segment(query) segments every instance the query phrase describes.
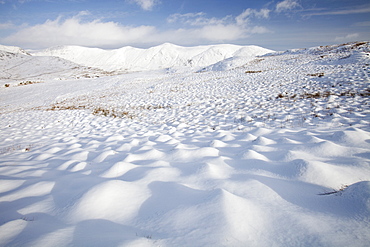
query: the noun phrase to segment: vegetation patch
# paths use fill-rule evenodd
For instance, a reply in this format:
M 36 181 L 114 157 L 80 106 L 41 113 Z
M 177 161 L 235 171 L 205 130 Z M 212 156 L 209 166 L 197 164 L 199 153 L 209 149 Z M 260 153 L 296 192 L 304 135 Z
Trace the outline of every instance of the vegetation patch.
M 354 96 L 369 97 L 370 95 L 370 88 L 365 89 L 365 90 L 360 92 L 356 91 L 343 91 L 339 93 L 331 92 L 332 91 L 316 92 L 306 92 L 301 95 L 297 95 L 297 94 L 290 95 L 287 93 L 279 93 L 276 97 L 276 99 L 303 99 L 307 99 L 314 98 L 312 99 L 326 98 L 332 95 L 340 97 L 356 97 Z
M 329 92 L 331 91 L 327 91 L 323 92 L 319 92 L 311 93 L 307 93 L 307 92 L 302 95 L 302 98 L 326 98 L 330 96 L 330 95 L 334 95 L 336 94 Z
M 94 108 L 92 114 L 95 115 L 110 117 L 117 118 L 126 118 L 133 119 L 134 117 L 134 115 L 127 111 L 121 111 L 113 109 L 107 109 L 100 107 Z
M 23 81 L 15 85 L 12 86 L 22 86 L 34 84 L 43 83 L 43 81 L 34 81 L 26 80 L 28 81 Z M 9 87 L 12 85 L 8 83 L 3 85 L 5 86 L 4 87 L 8 88 Z
M 335 194 L 340 195 L 345 189 L 349 187 L 349 185 L 341 185 L 343 186 L 339 189 L 337 190 L 328 191 L 328 192 L 320 193 L 317 195 L 330 195 Z
M 21 151 L 25 152 L 29 152 L 33 146 L 32 144 L 28 145 L 16 144 L 14 145 L 13 145 L 6 147 L 0 149 L 0 155 L 10 153 L 21 150 Z
M 307 76 L 319 77 L 323 77 L 324 75 L 324 73 L 322 72 L 317 73 L 307 74 Z
M 25 82 L 21 82 L 17 85 L 19 86 L 22 86 L 34 84 L 43 83 L 42 81 L 23 81 Z
M 173 108 L 169 105 L 148 105 L 146 106 L 142 106 L 138 107 L 138 109 L 145 110 L 151 110 L 164 109 Z
M 246 71 L 244 72 L 248 74 L 253 73 L 260 73 L 264 71 L 258 70 L 256 71 Z
M 65 110 L 77 110 L 86 109 L 86 106 L 84 105 L 62 105 L 56 104 L 58 105 L 53 105 L 49 108 L 45 109 L 50 111 Z

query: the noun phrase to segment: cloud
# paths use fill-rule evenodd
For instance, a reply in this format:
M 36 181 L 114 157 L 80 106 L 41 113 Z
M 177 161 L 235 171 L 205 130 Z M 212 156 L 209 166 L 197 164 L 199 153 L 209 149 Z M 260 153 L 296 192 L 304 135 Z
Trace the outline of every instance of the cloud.
M 4 30 L 11 29 L 15 28 L 15 25 L 14 24 L 10 22 L 5 22 L 7 23 L 0 23 L 0 30 Z
M 136 27 L 124 26 L 114 22 L 103 22 L 99 20 L 95 20 L 88 22 L 84 22 L 82 19 L 88 12 L 80 12 L 80 14 L 68 19 L 64 19 L 60 16 L 55 20 L 47 20 L 45 23 L 24 28 L 13 34 L 1 40 L 1 42 L 32 48 L 46 47 L 69 44 L 70 45 L 82 45 L 87 46 L 110 47 L 116 46 L 120 44 L 130 43 L 134 43 L 144 37 L 148 37 L 157 31 L 151 26 L 140 26 Z
M 354 24 L 354 26 L 363 27 L 370 27 L 370 21 L 365 21 L 363 22 L 358 22 Z
M 263 9 L 259 10 L 253 9 L 247 8 L 249 9 L 244 10 L 241 14 L 236 17 L 235 20 L 238 25 L 244 25 L 248 24 L 249 20 L 253 17 L 260 18 L 268 18 L 269 16 L 270 10 L 268 9 Z
M 343 42 L 356 41 L 360 35 L 357 33 L 352 33 L 354 34 L 349 34 L 345 36 L 339 36 L 334 39 L 335 42 Z
M 201 12 L 197 12 L 199 13 L 190 13 L 182 14 L 176 13 L 171 15 L 167 18 L 167 22 L 170 23 L 177 23 L 175 22 L 181 23 L 186 25 L 195 26 L 215 25 L 219 25 L 227 22 L 231 17 L 232 16 L 227 16 L 223 18 L 219 19 L 215 18 L 207 18 L 205 13 Z
M 239 15 L 234 18 L 229 15 L 222 18 L 208 18 L 204 12 L 180 14 L 178 13 L 171 15 L 167 18 L 167 22 L 173 24 L 179 23 L 187 27 L 180 29 L 175 32 L 177 37 L 182 37 L 181 40 L 189 40 L 189 36 L 194 41 L 222 42 L 239 40 L 247 38 L 252 34 L 259 34 L 272 32 L 265 27 L 254 25 L 250 22 L 254 19 L 269 18 L 270 9 L 262 9 L 258 10 L 254 9 L 246 9 Z
M 110 21 L 105 21 L 98 19 L 91 20 L 92 14 L 86 11 L 82 11 L 73 17 L 67 18 L 60 16 L 54 20 L 48 20 L 41 24 L 30 26 L 26 26 L 14 27 L 15 32 L 4 38 L 0 39 L 0 43 L 19 46 L 26 48 L 38 49 L 62 45 L 75 45 L 106 48 L 117 48 L 129 45 L 140 47 L 146 47 L 167 42 L 175 43 L 181 45 L 193 45 L 239 41 L 247 38 L 254 34 L 260 34 L 272 32 L 264 26 L 251 24 L 254 19 L 268 18 L 270 11 L 265 9 L 257 10 L 247 9 L 235 18 L 231 16 L 226 16 L 222 18 L 208 17 L 204 12 L 181 14 L 173 14 L 167 18 L 167 22 L 173 26 L 173 29 L 161 30 L 154 26 L 147 25 L 137 26 L 130 26 Z M 11 23 L 2 23 L 0 28 L 6 28 L 10 27 Z
M 157 0 L 129 0 L 130 3 L 134 3 L 138 5 L 144 10 L 148 11 L 152 10 L 155 5 L 159 4 L 159 1 Z
M 284 1 L 277 3 L 275 11 L 279 13 L 282 12 L 294 9 L 295 8 L 300 7 L 300 6 L 297 2 L 296 0 L 284 0 Z
M 359 14 L 370 13 L 370 5 L 366 4 L 368 5 L 364 5 L 352 8 L 348 8 L 339 10 L 335 10 L 318 12 L 311 13 L 304 15 L 307 16 L 312 16 L 331 15 L 342 15 L 355 14 Z

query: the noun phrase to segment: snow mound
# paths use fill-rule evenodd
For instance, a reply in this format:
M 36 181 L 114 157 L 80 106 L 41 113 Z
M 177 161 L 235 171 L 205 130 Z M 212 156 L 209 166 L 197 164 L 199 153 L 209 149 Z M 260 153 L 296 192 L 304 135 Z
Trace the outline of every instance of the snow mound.
M 350 185 L 341 192 L 340 194 L 345 198 L 352 201 L 357 207 L 359 207 L 358 211 L 365 211 L 370 212 L 370 181 L 361 181 L 363 182 L 358 182 L 354 184 Z
M 254 46 L 220 45 L 201 46 L 191 47 L 182 47 L 168 43 L 146 49 L 142 49 L 131 47 L 125 47 L 113 50 L 105 50 L 101 49 L 76 46 L 64 46 L 51 48 L 41 51 L 31 53 L 36 56 L 53 56 L 60 57 L 78 64 L 102 69 L 108 71 L 135 71 L 152 70 L 182 67 L 196 68 L 209 66 L 223 60 L 233 57 L 246 57 L 250 59 L 255 56 L 265 54 L 272 51 L 260 47 Z M 238 64 L 241 62 L 234 62 Z
M 73 208 L 71 209 L 68 217 L 71 222 L 80 222 L 80 221 L 96 219 L 109 220 L 113 222 L 123 222 L 131 219 L 136 216 L 141 204 L 150 196 L 149 191 L 145 188 L 139 186 L 132 183 L 119 180 L 111 180 L 97 185 L 92 188 L 81 197 Z M 101 203 L 94 203 L 97 201 Z

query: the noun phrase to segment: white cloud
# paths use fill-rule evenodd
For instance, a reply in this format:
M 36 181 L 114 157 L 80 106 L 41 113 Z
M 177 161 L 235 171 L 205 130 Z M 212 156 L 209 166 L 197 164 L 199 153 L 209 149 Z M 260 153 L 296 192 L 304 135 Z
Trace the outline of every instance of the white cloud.
M 295 8 L 300 7 L 300 6 L 297 2 L 296 0 L 284 0 L 284 1 L 277 3 L 276 8 L 276 12 L 278 12 L 278 13 L 294 9 Z
M 229 41 L 236 40 L 240 38 L 245 36 L 245 30 L 242 29 L 237 26 L 233 25 L 226 25 L 221 24 L 217 25 L 213 25 L 205 26 L 202 28 L 195 31 L 197 32 L 199 37 L 205 39 L 205 40 L 216 41 Z
M 147 11 L 152 10 L 155 5 L 159 4 L 159 1 L 157 0 L 129 0 L 129 2 L 134 3 L 140 6 L 142 9 Z
M 5 22 L 7 23 L 0 23 L 0 30 L 3 30 L 15 28 L 15 25 L 14 24 L 10 22 Z
M 261 26 L 255 26 L 253 27 L 248 29 L 248 32 L 252 34 L 258 34 L 273 33 L 273 32 L 265 27 Z
M 239 25 L 244 25 L 248 24 L 250 18 L 254 17 L 261 18 L 268 18 L 269 16 L 270 10 L 268 9 L 262 9 L 258 11 L 258 10 L 248 8 L 235 18 L 236 23 Z
M 365 27 L 370 27 L 370 21 L 365 21 L 363 22 L 358 22 L 354 24 L 354 26 Z
M 265 27 L 251 24 L 252 18 L 267 18 L 269 13 L 267 10 L 256 10 L 248 9 L 234 19 L 232 16 L 226 16 L 222 18 L 207 17 L 205 13 L 174 14 L 168 17 L 167 22 L 173 24 L 174 28 L 165 30 L 160 30 L 154 26 L 129 26 L 110 21 L 103 21 L 99 19 L 91 20 L 91 15 L 88 11 L 83 11 L 74 16 L 69 18 L 59 17 L 54 20 L 48 20 L 44 23 L 32 26 L 25 26 L 15 27 L 18 31 L 4 38 L 0 39 L 0 43 L 20 46 L 24 48 L 28 48 L 37 49 L 61 45 L 76 45 L 107 48 L 117 48 L 129 45 L 143 47 L 169 42 L 181 45 L 191 45 L 239 41 L 248 37 L 253 34 L 259 34 L 272 32 Z M 0 24 L 0 28 L 6 28 L 11 24 Z
M 329 11 L 318 12 L 306 14 L 306 16 L 312 16 L 331 15 L 340 15 L 357 14 L 370 13 L 370 5 L 364 5 L 364 6 L 348 9 L 337 10 Z
M 31 48 L 46 47 L 69 44 L 72 45 L 76 45 L 110 47 L 116 46 L 120 44 L 131 43 L 136 42 L 142 38 L 147 37 L 155 33 L 155 28 L 151 26 L 140 26 L 136 27 L 124 26 L 114 22 L 103 22 L 99 20 L 95 20 L 88 22 L 83 22 L 81 17 L 87 13 L 83 12 L 76 16 L 63 20 L 60 16 L 55 20 L 47 20 L 45 23 L 24 28 L 0 41 L 0 42 L 23 46 Z
M 178 22 L 186 25 L 195 26 L 216 25 L 227 23 L 227 22 L 231 17 L 232 16 L 227 16 L 221 19 L 213 18 L 207 18 L 205 13 L 201 12 L 197 12 L 199 13 L 190 13 L 182 14 L 176 13 L 171 15 L 167 18 L 167 22 L 170 23 L 174 23 Z
M 357 33 L 352 33 L 354 34 L 349 34 L 345 36 L 339 36 L 334 39 L 335 42 L 343 42 L 356 41 L 356 39 L 358 39 L 360 35 Z
M 270 9 L 263 9 L 259 10 L 253 9 L 247 9 L 233 19 L 232 16 L 226 16 L 222 18 L 207 18 L 204 12 L 180 14 L 178 13 L 172 15 L 167 18 L 167 22 L 174 24 L 179 23 L 187 25 L 188 29 L 180 29 L 175 32 L 177 37 L 181 37 L 179 41 L 189 40 L 190 36 L 193 41 L 223 42 L 239 40 L 246 38 L 252 34 L 259 34 L 271 32 L 271 31 L 264 27 L 250 24 L 252 19 L 269 18 Z

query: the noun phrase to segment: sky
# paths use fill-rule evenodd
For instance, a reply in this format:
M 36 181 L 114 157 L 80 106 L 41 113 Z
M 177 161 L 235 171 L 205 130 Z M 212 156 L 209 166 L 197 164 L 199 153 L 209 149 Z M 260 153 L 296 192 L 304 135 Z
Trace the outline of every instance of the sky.
M 343 43 L 348 42 L 370 40 L 370 0 L 226 0 L 63 0 L 0 0 L 0 44 L 5 45 L 17 46 L 27 49 L 43 49 L 56 46 L 67 45 L 76 45 L 109 49 L 114 49 L 129 46 L 141 48 L 146 48 L 166 43 L 188 46 L 219 44 L 256 45 L 275 50 L 282 50 Z

